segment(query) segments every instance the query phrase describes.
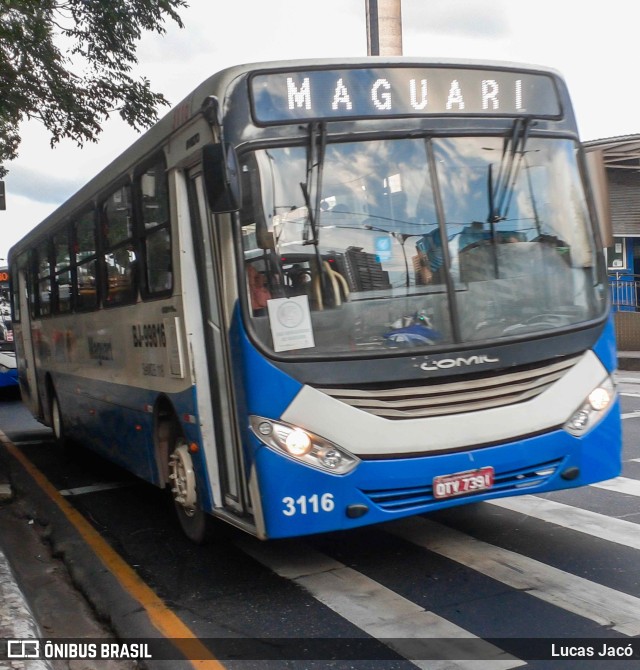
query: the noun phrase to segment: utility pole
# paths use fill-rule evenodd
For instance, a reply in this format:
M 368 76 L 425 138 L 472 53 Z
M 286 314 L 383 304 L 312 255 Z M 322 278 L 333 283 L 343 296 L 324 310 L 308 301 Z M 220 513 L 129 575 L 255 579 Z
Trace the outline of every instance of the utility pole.
M 365 0 L 366 8 L 367 38 L 367 54 L 375 56 L 402 56 L 402 33 L 401 0 Z

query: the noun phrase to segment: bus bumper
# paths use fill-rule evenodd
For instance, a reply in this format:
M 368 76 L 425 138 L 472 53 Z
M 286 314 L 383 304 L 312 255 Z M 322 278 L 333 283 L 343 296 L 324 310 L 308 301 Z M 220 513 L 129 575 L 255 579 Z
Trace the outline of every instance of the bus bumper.
M 616 477 L 621 470 L 621 433 L 619 400 L 615 400 L 606 416 L 590 431 L 578 439 L 561 429 L 503 444 L 450 453 L 420 457 L 364 460 L 348 475 L 334 475 L 302 464 L 261 444 L 257 447 L 254 462 L 259 483 L 266 537 L 280 538 L 341 530 L 383 522 L 464 504 L 520 494 L 535 494 L 580 486 Z M 494 485 L 488 490 L 446 498 L 434 498 L 433 481 L 435 477 L 486 468 L 494 468 Z

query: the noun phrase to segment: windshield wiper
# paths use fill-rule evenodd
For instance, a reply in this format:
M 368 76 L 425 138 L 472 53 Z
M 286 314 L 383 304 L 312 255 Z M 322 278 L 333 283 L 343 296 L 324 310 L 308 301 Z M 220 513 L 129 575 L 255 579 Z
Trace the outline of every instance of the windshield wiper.
M 319 239 L 322 193 L 322 185 L 326 144 L 327 127 L 325 122 L 310 122 L 309 127 L 309 141 L 307 149 L 307 162 L 305 182 L 301 182 L 300 185 L 307 211 L 307 217 L 303 231 L 303 245 L 313 245 L 320 282 L 321 294 L 324 296 L 328 294 L 328 280 L 325 265 L 319 247 Z
M 496 222 L 506 220 L 524 156 L 532 119 L 530 116 L 522 118 L 517 118 L 514 122 L 510 136 L 505 137 L 500 165 L 495 190 L 493 186 L 491 165 L 489 169 L 489 212 L 488 221 L 493 227 Z
M 301 188 L 307 210 L 307 218 L 303 235 L 305 245 L 313 244 L 317 248 L 319 240 L 319 223 L 321 208 L 323 171 L 324 167 L 324 157 L 326 145 L 326 122 L 311 122 L 309 126 L 309 143 L 307 149 L 306 181 L 299 184 Z M 312 199 L 312 190 L 315 197 Z
M 490 226 L 491 240 L 494 251 L 493 258 L 494 270 L 496 279 L 499 275 L 498 259 L 496 251 L 497 237 L 496 223 L 506 220 L 524 156 L 532 117 L 519 118 L 514 121 L 510 135 L 505 136 L 503 147 L 495 188 L 493 176 L 493 166 L 490 162 L 488 167 L 487 184 L 487 192 L 489 209 L 487 220 Z

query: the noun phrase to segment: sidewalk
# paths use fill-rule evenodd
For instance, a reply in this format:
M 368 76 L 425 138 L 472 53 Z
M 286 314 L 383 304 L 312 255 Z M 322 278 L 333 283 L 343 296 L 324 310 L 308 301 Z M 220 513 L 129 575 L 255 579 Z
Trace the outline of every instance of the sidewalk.
M 18 586 L 14 576 L 3 552 L 0 549 L 0 600 L 3 604 L 0 608 L 0 638 L 6 639 L 30 639 L 42 637 L 40 630 L 22 592 Z M 13 661 L 6 661 L 0 660 L 0 670 L 10 670 L 26 668 L 30 670 L 53 670 L 51 665 L 46 661 L 33 659 L 27 662 L 17 660 Z
M 113 632 L 99 617 L 85 597 L 72 582 L 67 567 L 63 561 L 53 555 L 49 543 L 43 539 L 47 536 L 48 526 L 43 524 L 31 502 L 20 493 L 17 482 L 11 480 L 14 475 L 8 454 L 0 447 L 0 652 L 0 670 L 116 670 L 131 670 L 145 666 L 131 660 L 57 659 L 53 660 L 19 659 L 6 660 L 7 639 L 25 640 L 39 639 L 117 642 Z M 137 630 L 132 622 L 132 635 Z M 12 651 L 21 651 L 16 647 L 12 647 Z
M 42 633 L 28 604 L 24 594 L 18 584 L 14 574 L 1 547 L 0 548 L 0 639 L 30 639 L 42 637 Z M 22 660 L 8 661 L 0 660 L 0 670 L 54 670 L 48 661 L 38 660 L 20 661 Z M 8 470 L 0 459 L 0 505 L 11 500 L 13 493 L 8 477 Z

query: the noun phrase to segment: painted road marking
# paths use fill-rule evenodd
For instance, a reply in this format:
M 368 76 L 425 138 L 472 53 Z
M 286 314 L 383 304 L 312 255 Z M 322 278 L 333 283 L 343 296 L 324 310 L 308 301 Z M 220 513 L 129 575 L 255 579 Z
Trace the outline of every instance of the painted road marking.
M 172 611 L 165 604 L 155 593 L 119 555 L 90 524 L 56 489 L 19 449 L 0 430 L 0 440 L 8 451 L 22 466 L 40 487 L 59 508 L 104 565 L 110 571 L 123 587 L 146 611 L 152 624 L 186 656 L 198 656 L 201 660 L 189 660 L 192 666 L 200 670 L 224 670 L 225 666 L 217 660 L 209 649 L 199 641 L 198 636 L 186 626 L 182 620 Z
M 57 492 L 64 497 L 69 497 L 82 495 L 109 490 L 132 486 L 133 482 L 105 482 L 86 486 L 60 490 Z
M 622 477 L 616 477 L 616 478 L 599 483 L 591 484 L 592 487 L 603 489 L 634 496 L 640 496 L 640 481 L 634 479 Z M 633 459 L 636 460 L 640 460 L 640 459 Z
M 323 604 L 368 634 L 382 642 L 418 667 L 427 670 L 490 670 L 515 668 L 526 664 L 447 620 L 423 608 L 353 569 L 299 542 L 288 544 L 261 543 L 247 539 L 241 539 L 238 543 L 244 551 L 279 575 L 300 585 Z M 474 639 L 490 648 L 492 657 L 500 660 L 437 660 L 421 661 L 420 658 L 429 658 L 438 644 L 452 638 Z
M 566 572 L 517 553 L 478 540 L 461 532 L 422 518 L 411 518 L 386 525 L 385 530 L 414 544 L 455 561 L 500 582 L 561 608 L 629 636 L 640 635 L 640 599 Z
M 48 441 L 44 435 L 43 438 L 34 440 L 14 440 L 13 443 L 21 447 L 25 446 L 29 446 L 42 445 L 44 441 Z
M 538 497 L 529 495 L 486 501 L 490 504 L 520 513 L 524 516 L 535 518 L 601 539 L 635 549 L 640 549 L 640 534 L 638 530 L 638 524 L 625 521 Z

